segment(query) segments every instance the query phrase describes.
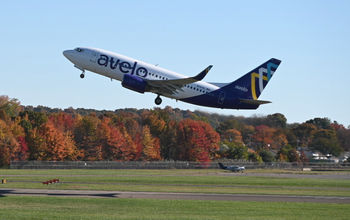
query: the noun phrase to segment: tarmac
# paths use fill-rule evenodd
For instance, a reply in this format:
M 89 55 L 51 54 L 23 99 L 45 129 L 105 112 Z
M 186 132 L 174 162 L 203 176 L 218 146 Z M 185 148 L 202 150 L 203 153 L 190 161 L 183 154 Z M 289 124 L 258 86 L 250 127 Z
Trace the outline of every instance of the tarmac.
M 62 190 L 40 189 L 29 189 L 7 188 L 0 188 L 0 197 L 7 196 L 43 196 L 74 197 L 97 198 L 128 198 L 151 199 L 167 199 L 171 200 L 175 199 L 180 200 L 206 200 L 229 201 L 247 201 L 270 202 L 302 202 L 323 203 L 327 203 L 350 204 L 350 197 L 306 196 L 277 195 L 235 194 L 216 194 L 194 193 L 179 193 L 157 192 L 136 192 L 114 191 L 104 191 L 82 190 Z

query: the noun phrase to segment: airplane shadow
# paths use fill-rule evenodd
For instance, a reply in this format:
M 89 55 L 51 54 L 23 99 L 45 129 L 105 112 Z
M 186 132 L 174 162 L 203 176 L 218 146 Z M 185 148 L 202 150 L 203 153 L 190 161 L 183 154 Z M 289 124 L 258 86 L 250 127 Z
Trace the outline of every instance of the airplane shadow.
M 14 190 L 6 190 L 0 189 L 0 197 L 6 197 L 6 195 L 33 195 L 60 196 L 66 196 L 75 197 L 73 196 L 80 197 L 93 197 L 112 198 L 118 198 L 118 194 L 116 193 L 97 193 L 99 194 L 89 193 L 56 193 L 32 192 L 17 192 Z

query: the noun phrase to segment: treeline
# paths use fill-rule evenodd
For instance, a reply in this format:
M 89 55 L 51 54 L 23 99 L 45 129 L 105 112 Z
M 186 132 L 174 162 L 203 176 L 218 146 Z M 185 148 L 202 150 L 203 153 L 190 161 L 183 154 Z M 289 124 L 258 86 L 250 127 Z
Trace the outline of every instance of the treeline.
M 150 109 L 121 109 L 114 111 L 100 111 L 89 109 L 53 109 L 41 106 L 35 107 L 23 106 L 15 99 L 11 99 L 6 96 L 0 96 L 0 166 L 8 165 L 11 160 L 48 160 L 52 161 L 75 160 L 112 160 L 123 161 L 144 160 L 148 161 L 157 160 L 208 161 L 215 159 L 225 158 L 255 161 L 307 161 L 304 150 L 313 150 L 326 154 L 339 155 L 342 151 L 350 151 L 350 129 L 336 122 L 332 122 L 327 118 L 315 118 L 300 124 L 287 124 L 287 120 L 283 114 L 278 113 L 262 117 L 239 117 L 205 113 L 197 111 L 193 112 L 174 109 L 170 107 Z

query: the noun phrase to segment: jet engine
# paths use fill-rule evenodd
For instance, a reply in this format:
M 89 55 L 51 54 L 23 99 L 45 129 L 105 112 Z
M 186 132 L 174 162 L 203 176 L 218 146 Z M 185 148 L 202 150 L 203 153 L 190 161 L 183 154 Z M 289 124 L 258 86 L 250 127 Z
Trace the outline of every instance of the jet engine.
M 129 89 L 140 93 L 144 93 L 146 91 L 147 83 L 145 80 L 137 76 L 128 74 L 123 75 L 122 86 Z

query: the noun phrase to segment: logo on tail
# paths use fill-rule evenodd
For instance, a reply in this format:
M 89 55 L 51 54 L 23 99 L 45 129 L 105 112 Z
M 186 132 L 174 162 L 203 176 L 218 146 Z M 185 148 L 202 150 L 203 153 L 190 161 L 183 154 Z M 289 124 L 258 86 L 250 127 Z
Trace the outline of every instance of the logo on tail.
M 263 67 L 266 65 L 263 65 L 251 72 L 251 85 L 252 99 L 257 100 L 260 95 L 273 75 L 275 71 L 280 63 L 280 61 L 276 59 L 270 59 L 266 64 L 267 68 Z

